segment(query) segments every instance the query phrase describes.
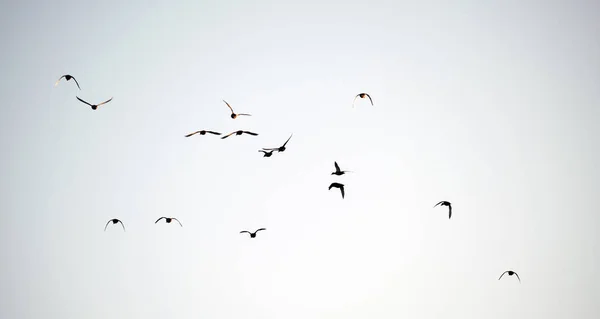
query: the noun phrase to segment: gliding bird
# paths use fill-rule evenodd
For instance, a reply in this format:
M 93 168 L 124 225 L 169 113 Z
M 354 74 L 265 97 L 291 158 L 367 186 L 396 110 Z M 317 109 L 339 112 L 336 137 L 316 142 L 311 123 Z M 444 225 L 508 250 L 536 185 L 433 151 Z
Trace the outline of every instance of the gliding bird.
M 286 145 L 289 141 L 293 135 L 293 132 L 291 135 L 286 141 L 283 145 L 277 148 L 263 148 L 263 150 L 268 150 L 282 152 L 286 150 Z
M 161 219 L 165 219 L 166 223 L 170 223 L 174 220 L 178 222 L 182 228 L 182 225 L 180 221 L 176 218 L 170 217 L 160 217 L 160 218 L 156 220 L 155 224 L 159 222 Z
M 56 87 L 59 83 L 62 78 L 65 78 L 67 82 L 68 81 L 72 79 L 74 80 L 77 85 L 80 91 L 81 89 L 76 79 L 71 75 L 69 75 L 67 74 L 62 76 L 56 81 L 54 86 Z
M 76 96 L 78 100 L 90 106 L 94 110 L 96 110 L 98 106 L 100 106 L 109 102 L 112 100 L 112 97 L 108 100 L 96 105 L 91 104 L 83 100 Z
M 336 175 L 340 176 L 345 174 L 347 172 L 352 172 L 350 171 L 342 171 L 337 163 L 338 162 L 334 162 L 334 163 L 336 170 L 336 171 L 331 173 L 331 175 Z
M 246 233 L 250 234 L 250 238 L 255 238 L 257 233 L 258 232 L 264 230 L 266 230 L 266 228 L 262 228 L 258 229 L 254 232 L 253 233 L 248 231 L 244 231 L 246 230 L 239 232 L 242 233 Z
M 236 131 L 222 137 L 221 139 L 224 139 L 234 134 L 237 135 L 242 135 L 244 133 L 255 136 L 259 135 L 256 133 L 251 132 L 247 131 L 239 130 L 240 131 Z
M 230 115 L 232 119 L 236 119 L 239 116 L 251 116 L 251 114 L 246 114 L 242 113 L 238 114 L 235 113 L 230 105 L 224 100 L 222 101 L 228 106 L 231 111 L 231 115 Z
M 448 206 L 449 208 L 449 219 L 451 218 L 452 212 L 452 207 L 450 202 L 446 201 L 441 201 L 435 205 L 434 208 L 439 205 L 444 206 Z
M 189 137 L 194 135 L 197 134 L 204 135 L 208 133 L 216 135 L 220 135 L 222 134 L 217 132 L 205 130 L 201 130 L 199 131 L 198 131 L 191 133 L 187 135 L 185 135 L 185 137 Z
M 122 226 L 124 231 L 125 231 L 125 228 L 123 222 L 118 219 L 112 219 L 110 220 L 109 220 L 105 226 L 104 231 L 106 231 L 107 226 L 112 222 L 114 224 L 121 223 Z
M 516 275 L 517 279 L 518 277 L 519 282 L 521 282 L 520 279 L 519 275 L 515 272 L 511 270 L 507 270 L 509 271 L 506 271 L 500 276 L 498 280 L 500 280 L 503 276 L 504 274 L 508 273 L 509 276 Z
M 357 98 L 359 98 L 363 99 L 368 97 L 373 107 L 373 105 L 374 105 L 372 100 L 369 94 L 365 93 L 360 93 L 356 95 L 354 100 L 353 101 L 353 106 L 354 108 L 354 104 Z
M 339 188 L 341 192 L 342 198 L 346 197 L 345 196 L 345 194 L 344 185 L 336 182 L 334 182 L 329 186 L 328 190 L 331 190 L 331 188 Z

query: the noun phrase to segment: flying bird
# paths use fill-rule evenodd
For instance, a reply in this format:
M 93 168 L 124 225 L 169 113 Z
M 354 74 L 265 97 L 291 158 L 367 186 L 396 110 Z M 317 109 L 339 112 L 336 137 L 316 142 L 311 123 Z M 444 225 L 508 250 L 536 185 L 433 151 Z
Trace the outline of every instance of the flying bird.
M 230 115 L 232 119 L 236 119 L 239 116 L 251 116 L 251 114 L 239 113 L 241 114 L 236 114 L 230 105 L 224 100 L 222 101 L 228 106 L 231 111 L 231 115 Z
M 509 276 L 516 275 L 517 279 L 518 277 L 519 282 L 521 282 L 520 279 L 519 275 L 515 272 L 511 270 L 508 270 L 506 271 L 500 276 L 498 280 L 500 280 L 503 276 L 504 274 L 508 273 Z
M 263 157 L 270 157 L 272 156 L 274 151 L 272 150 L 270 151 L 260 150 L 257 152 L 262 152 L 264 153 Z
M 246 233 L 250 234 L 250 238 L 255 238 L 258 231 L 266 230 L 266 228 L 262 228 L 258 229 L 254 232 L 253 233 L 248 231 L 244 231 L 246 230 L 239 232 L 242 233 Z
M 259 135 L 256 133 L 251 132 L 247 131 L 239 130 L 240 131 L 236 131 L 222 137 L 221 139 L 224 139 L 234 134 L 237 135 L 242 135 L 244 133 L 255 136 Z
M 90 106 L 94 110 L 96 110 L 98 106 L 100 106 L 109 102 L 112 100 L 112 97 L 108 100 L 96 105 L 91 104 L 87 102 L 76 96 L 78 100 Z
M 174 220 L 178 222 L 182 228 L 182 225 L 178 219 L 177 218 L 169 217 L 160 217 L 160 218 L 156 220 L 155 224 L 159 222 L 161 219 L 165 219 L 166 223 L 170 223 Z
M 356 95 L 354 100 L 353 102 L 353 106 L 354 108 L 354 104 L 357 98 L 359 98 L 363 99 L 368 97 L 372 105 L 374 105 L 372 100 L 369 94 L 365 93 L 360 93 Z
M 204 135 L 208 133 L 216 135 L 220 135 L 222 134 L 217 132 L 206 130 L 202 130 L 198 131 L 191 133 L 187 135 L 185 135 L 185 137 L 189 137 L 194 135 L 197 134 Z
M 441 201 L 435 205 L 434 208 L 439 205 L 444 206 L 448 206 L 449 208 L 449 219 L 451 218 L 452 212 L 452 207 L 450 202 L 446 201 Z
M 76 79 L 71 75 L 67 75 L 69 74 L 61 76 L 57 81 L 56 81 L 54 86 L 56 87 L 59 83 L 62 78 L 65 78 L 66 80 L 67 81 L 71 81 L 69 80 L 73 79 L 77 85 L 80 91 L 81 89 Z
M 342 198 L 346 197 L 345 196 L 345 194 L 344 185 L 336 182 L 334 182 L 329 186 L 328 190 L 331 190 L 331 188 L 339 188 L 341 192 Z
M 337 163 L 338 162 L 334 162 L 335 167 L 336 171 L 331 173 L 331 175 L 336 175 L 340 176 L 345 174 L 347 172 L 352 172 L 350 171 L 342 171 Z
M 286 145 L 289 141 L 293 135 L 293 132 L 283 145 L 277 148 L 263 148 L 263 150 L 268 150 L 282 152 L 286 150 Z
M 112 222 L 114 224 L 121 223 L 122 226 L 124 231 L 125 231 L 125 228 L 123 222 L 118 219 L 112 219 L 110 220 L 109 220 L 105 226 L 104 231 L 106 231 L 107 226 Z

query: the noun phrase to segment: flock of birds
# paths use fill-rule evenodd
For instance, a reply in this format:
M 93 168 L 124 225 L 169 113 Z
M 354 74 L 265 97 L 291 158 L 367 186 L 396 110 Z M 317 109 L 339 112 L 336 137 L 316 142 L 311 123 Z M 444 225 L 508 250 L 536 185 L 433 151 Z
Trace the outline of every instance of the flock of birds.
M 275 148 L 263 148 L 257 152 L 263 152 L 263 157 L 271 157 L 275 151 L 280 152 L 284 152 L 288 143 L 293 135 L 292 133 L 282 146 Z M 250 132 L 251 131 L 237 130 L 221 137 L 222 140 L 230 136 L 246 134 L 257 137 L 258 133 Z M 243 113 L 236 113 L 228 102 L 222 100 L 231 111 L 230 119 L 236 119 L 240 116 L 251 116 L 251 114 Z M 197 134 L 202 135 L 210 134 L 217 135 L 222 135 L 221 133 L 209 130 L 199 130 L 188 134 L 184 137 L 190 137 Z M 334 181 L 327 189 L 337 188 L 340 190 L 342 198 L 345 198 L 345 185 Z M 87 102 L 76 96 L 77 100 L 89 106 L 95 111 L 100 106 L 110 102 L 112 98 L 98 104 L 92 104 Z M 77 80 L 72 75 L 64 74 L 55 83 L 56 87 L 63 78 L 67 81 L 73 80 L 79 89 L 81 88 Z M 340 176 L 353 171 L 342 170 L 336 161 L 334 162 L 335 170 L 331 175 Z M 354 99 L 352 105 L 353 109 L 357 98 L 364 99 L 368 98 L 372 106 L 374 106 L 371 96 L 367 93 L 358 93 Z M 447 206 L 450 220 L 452 215 L 452 204 L 448 201 L 441 201 L 432 207 L 443 206 Z M 120 219 L 112 218 L 105 224 L 104 232 L 110 224 L 116 224 L 120 223 L 125 232 L 125 225 Z M 155 224 L 164 219 L 166 223 L 177 221 L 182 228 L 183 226 L 177 218 L 163 216 L 156 220 Z M 266 228 L 260 228 L 252 232 L 246 230 L 240 231 L 240 234 L 244 233 L 248 233 L 251 238 L 255 238 L 258 232 L 266 230 Z M 513 270 L 507 270 L 500 275 L 499 280 L 507 273 L 509 277 L 515 275 L 521 283 L 519 275 Z

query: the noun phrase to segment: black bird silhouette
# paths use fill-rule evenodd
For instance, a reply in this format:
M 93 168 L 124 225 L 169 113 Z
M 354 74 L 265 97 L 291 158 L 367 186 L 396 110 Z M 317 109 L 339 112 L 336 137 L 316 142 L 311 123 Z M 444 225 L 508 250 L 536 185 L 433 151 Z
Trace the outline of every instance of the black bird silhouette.
M 61 76 L 55 83 L 55 87 L 57 86 L 62 78 L 65 78 L 67 82 L 68 81 L 72 79 L 74 80 L 77 85 L 80 91 L 81 89 L 76 79 L 71 75 L 66 74 L 66 75 Z
M 293 132 L 291 135 L 286 141 L 283 145 L 277 148 L 263 148 L 263 150 L 268 150 L 282 152 L 286 150 L 286 145 L 289 141 L 293 135 Z
M 250 238 L 255 238 L 258 231 L 266 230 L 266 228 L 262 228 L 258 229 L 254 232 L 253 233 L 248 231 L 244 231 L 246 230 L 239 232 L 242 233 L 246 233 L 250 234 Z
M 251 116 L 251 114 L 239 113 L 241 114 L 236 114 L 230 105 L 224 100 L 222 101 L 228 106 L 231 111 L 231 117 L 232 119 L 236 119 L 239 116 Z
M 236 131 L 222 137 L 220 138 L 223 139 L 224 139 L 234 134 L 237 135 L 242 135 L 244 133 L 255 136 L 259 135 L 256 133 L 251 132 L 247 131 L 239 130 L 240 131 Z
M 366 98 L 368 97 L 372 105 L 374 105 L 372 100 L 369 94 L 365 93 L 360 93 L 356 95 L 354 100 L 353 102 L 353 106 L 354 108 L 354 104 L 357 98 Z
M 503 273 L 502 274 L 499 278 L 498 280 L 500 280 L 503 276 L 504 274 L 508 273 L 509 276 L 516 275 L 517 279 L 518 277 L 519 282 L 521 282 L 520 279 L 519 275 L 515 272 L 511 270 L 508 270 Z
M 197 134 L 204 135 L 208 133 L 216 135 L 220 135 L 222 134 L 217 132 L 206 130 L 202 130 L 198 131 L 191 133 L 187 135 L 185 135 L 185 137 L 189 137 L 194 135 Z
M 125 227 L 123 223 L 118 219 L 112 219 L 110 220 L 109 220 L 105 226 L 104 231 L 106 231 L 107 226 L 112 222 L 114 224 L 121 223 L 122 226 L 124 231 L 125 231 Z
M 337 163 L 338 162 L 334 162 L 334 163 L 336 170 L 336 171 L 331 173 L 331 175 L 336 175 L 340 176 L 345 174 L 347 172 L 353 172 L 351 171 L 342 171 Z
M 272 156 L 274 151 L 272 150 L 268 152 L 268 151 L 263 150 L 259 150 L 259 152 L 263 152 L 264 153 L 263 157 L 270 157 Z
M 112 97 L 108 100 L 96 105 L 91 104 L 87 102 L 76 96 L 78 100 L 90 106 L 94 110 L 96 110 L 98 106 L 100 106 L 109 102 L 112 100 Z
M 159 222 L 161 219 L 165 219 L 166 223 L 170 223 L 174 220 L 178 222 L 182 228 L 182 225 L 180 221 L 176 218 L 170 217 L 160 217 L 160 218 L 156 220 L 155 224 Z
M 449 219 L 451 218 L 452 212 L 452 207 L 450 202 L 446 201 L 441 201 L 435 205 L 434 208 L 439 205 L 444 206 L 448 206 L 449 208 Z
M 344 185 L 336 182 L 333 183 L 332 182 L 328 189 L 328 190 L 332 190 L 330 189 L 334 187 L 336 188 L 339 188 L 341 192 L 342 198 L 346 197 L 345 196 L 345 194 Z

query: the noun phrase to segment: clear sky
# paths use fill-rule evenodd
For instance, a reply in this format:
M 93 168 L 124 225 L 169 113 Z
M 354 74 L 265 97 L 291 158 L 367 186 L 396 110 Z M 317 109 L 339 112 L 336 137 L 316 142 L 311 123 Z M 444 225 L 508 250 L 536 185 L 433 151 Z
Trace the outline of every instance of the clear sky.
M 1 75 L 0 156 L 0 318 L 303 318 L 600 318 L 599 240 L 600 140 L 600 4 L 596 1 L 220 1 L 7 1 L 0 4 Z M 240 129 L 258 132 L 260 136 L 234 136 L 224 140 L 214 136 L 183 136 L 201 128 L 227 133 Z M 264 159 L 257 149 L 280 146 L 293 133 L 286 151 Z M 231 120 L 223 98 L 237 111 L 254 115 Z M 53 84 L 63 74 L 73 74 L 82 86 L 80 92 L 73 81 Z M 94 112 L 75 97 L 94 103 L 115 98 Z M 177 217 L 184 225 L 153 223 L 160 216 Z M 368 91 L 376 106 L 360 99 L 352 109 L 354 95 Z M 453 216 L 449 221 L 446 207 L 432 207 L 442 199 L 453 203 Z M 121 218 L 128 231 L 116 225 L 102 231 L 109 218 Z M 328 185 L 334 181 L 346 184 L 346 199 Z M 352 174 L 332 177 L 334 160 Z M 497 278 L 509 268 L 519 273 L 522 283 L 511 277 Z M 253 239 L 238 231 L 268 228 Z

